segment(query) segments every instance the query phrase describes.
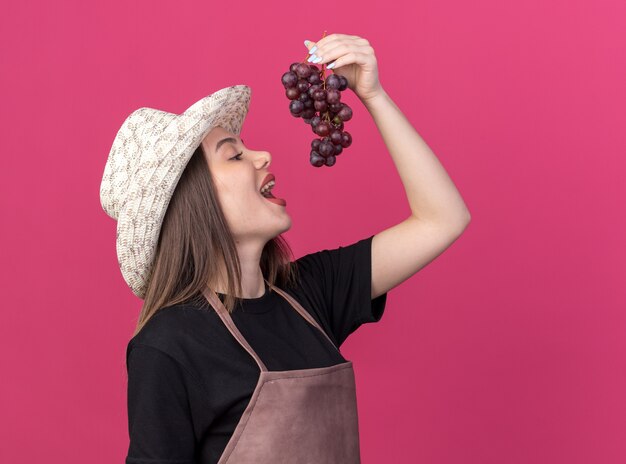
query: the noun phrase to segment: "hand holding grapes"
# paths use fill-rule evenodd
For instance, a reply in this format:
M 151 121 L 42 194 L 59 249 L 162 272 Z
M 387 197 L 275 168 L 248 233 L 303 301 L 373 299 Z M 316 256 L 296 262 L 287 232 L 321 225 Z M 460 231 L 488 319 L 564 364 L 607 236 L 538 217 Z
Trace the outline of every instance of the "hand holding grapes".
M 322 60 L 312 61 L 316 64 L 327 64 L 326 69 L 332 69 L 337 75 L 345 77 L 348 81 L 348 87 L 363 101 L 377 96 L 382 90 L 378 76 L 378 68 L 374 50 L 367 40 L 358 36 L 341 34 L 329 34 L 315 43 L 310 41 L 306 44 L 310 51 L 315 46 L 313 54 Z
M 377 65 L 373 50 L 368 41 L 359 37 L 340 34 L 333 34 L 327 37 L 325 32 L 323 38 L 315 45 L 305 40 L 305 44 L 314 54 L 307 60 L 315 64 L 310 64 L 294 62 L 282 76 L 281 81 L 285 89 L 285 96 L 290 100 L 289 109 L 292 116 L 302 118 L 305 123 L 310 125 L 313 132 L 322 138 L 315 139 L 311 142 L 310 163 L 313 167 L 334 166 L 337 157 L 352 144 L 352 135 L 344 129 L 344 123 L 352 118 L 352 110 L 349 105 L 341 101 L 341 92 L 348 88 L 352 89 L 363 102 L 378 95 L 383 91 L 378 80 Z M 325 70 L 341 68 L 327 76 Z M 319 69 L 316 63 L 332 63 Z

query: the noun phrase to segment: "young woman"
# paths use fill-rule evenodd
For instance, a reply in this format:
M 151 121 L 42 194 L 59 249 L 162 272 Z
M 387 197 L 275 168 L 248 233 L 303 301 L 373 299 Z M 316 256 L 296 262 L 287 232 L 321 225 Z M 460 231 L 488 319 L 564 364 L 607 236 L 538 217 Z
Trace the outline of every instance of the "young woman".
M 126 464 L 257 463 L 360 463 L 355 384 L 352 363 L 342 357 L 339 347 L 360 325 L 381 320 L 387 293 L 442 253 L 466 228 L 470 215 L 461 197 L 437 159 L 380 85 L 374 51 L 367 40 L 353 35 L 330 34 L 316 43 L 306 42 L 317 64 L 335 63 L 334 71 L 346 77 L 350 86 L 372 116 L 396 165 L 413 214 L 397 225 L 344 247 L 326 249 L 292 260 L 290 248 L 280 235 L 292 226 L 285 202 L 265 192 L 281 182 L 270 174 L 271 153 L 249 148 L 239 136 L 250 98 L 250 87 L 240 85 L 224 88 L 199 101 L 179 115 L 149 108 L 136 110 L 124 122 L 115 139 L 105 168 L 101 188 L 102 207 L 117 221 L 117 253 L 122 274 L 133 292 L 144 301 L 137 328 L 127 347 L 129 432 L 131 437 Z

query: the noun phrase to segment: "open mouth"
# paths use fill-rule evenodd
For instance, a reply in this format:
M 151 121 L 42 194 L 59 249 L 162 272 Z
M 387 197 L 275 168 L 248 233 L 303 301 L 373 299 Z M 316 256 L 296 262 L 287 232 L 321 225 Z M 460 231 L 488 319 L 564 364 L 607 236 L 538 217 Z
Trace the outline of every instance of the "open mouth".
M 275 180 L 273 178 L 263 186 L 260 190 L 261 195 L 269 201 L 286 207 L 286 200 L 278 198 L 273 195 L 272 190 L 275 184 Z
M 261 187 L 260 191 L 261 195 L 267 198 L 275 198 L 271 192 L 275 185 L 275 180 L 271 179 Z
M 286 206 L 286 200 L 279 198 L 275 197 L 271 193 L 264 195 L 261 195 L 267 200 L 270 202 L 283 206 Z

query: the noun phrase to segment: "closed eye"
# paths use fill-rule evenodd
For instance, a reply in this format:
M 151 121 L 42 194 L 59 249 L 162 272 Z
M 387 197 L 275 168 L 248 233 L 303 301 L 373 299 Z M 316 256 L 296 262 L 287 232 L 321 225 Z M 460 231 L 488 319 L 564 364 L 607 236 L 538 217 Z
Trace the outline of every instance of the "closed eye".
M 235 157 L 230 158 L 230 160 L 234 159 L 239 160 L 243 160 L 240 157 L 242 156 L 243 152 L 241 152 L 234 156 Z

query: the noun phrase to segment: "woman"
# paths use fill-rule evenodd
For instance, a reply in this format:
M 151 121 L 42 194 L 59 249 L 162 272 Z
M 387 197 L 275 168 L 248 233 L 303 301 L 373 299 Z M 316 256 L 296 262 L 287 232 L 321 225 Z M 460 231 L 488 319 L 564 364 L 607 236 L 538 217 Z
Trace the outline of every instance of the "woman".
M 334 63 L 335 72 L 346 77 L 351 88 L 370 112 L 383 137 L 403 182 L 412 214 L 397 225 L 345 247 L 315 252 L 292 261 L 290 248 L 280 235 L 292 226 L 285 205 L 260 194 L 270 180 L 271 153 L 249 149 L 239 135 L 248 108 L 250 89 L 246 86 L 227 87 L 195 103 L 180 115 L 142 107 L 129 116 L 116 136 L 103 176 L 101 198 L 104 210 L 117 221 L 117 254 L 122 274 L 133 292 L 144 300 L 137 328 L 127 350 L 130 445 L 126 463 L 360 463 L 355 387 L 352 363 L 342 357 L 338 347 L 362 324 L 381 320 L 388 291 L 411 276 L 441 253 L 460 235 L 470 220 L 468 210 L 442 166 L 380 85 L 374 51 L 367 40 L 356 36 L 331 33 L 316 43 L 305 41 L 316 64 Z

